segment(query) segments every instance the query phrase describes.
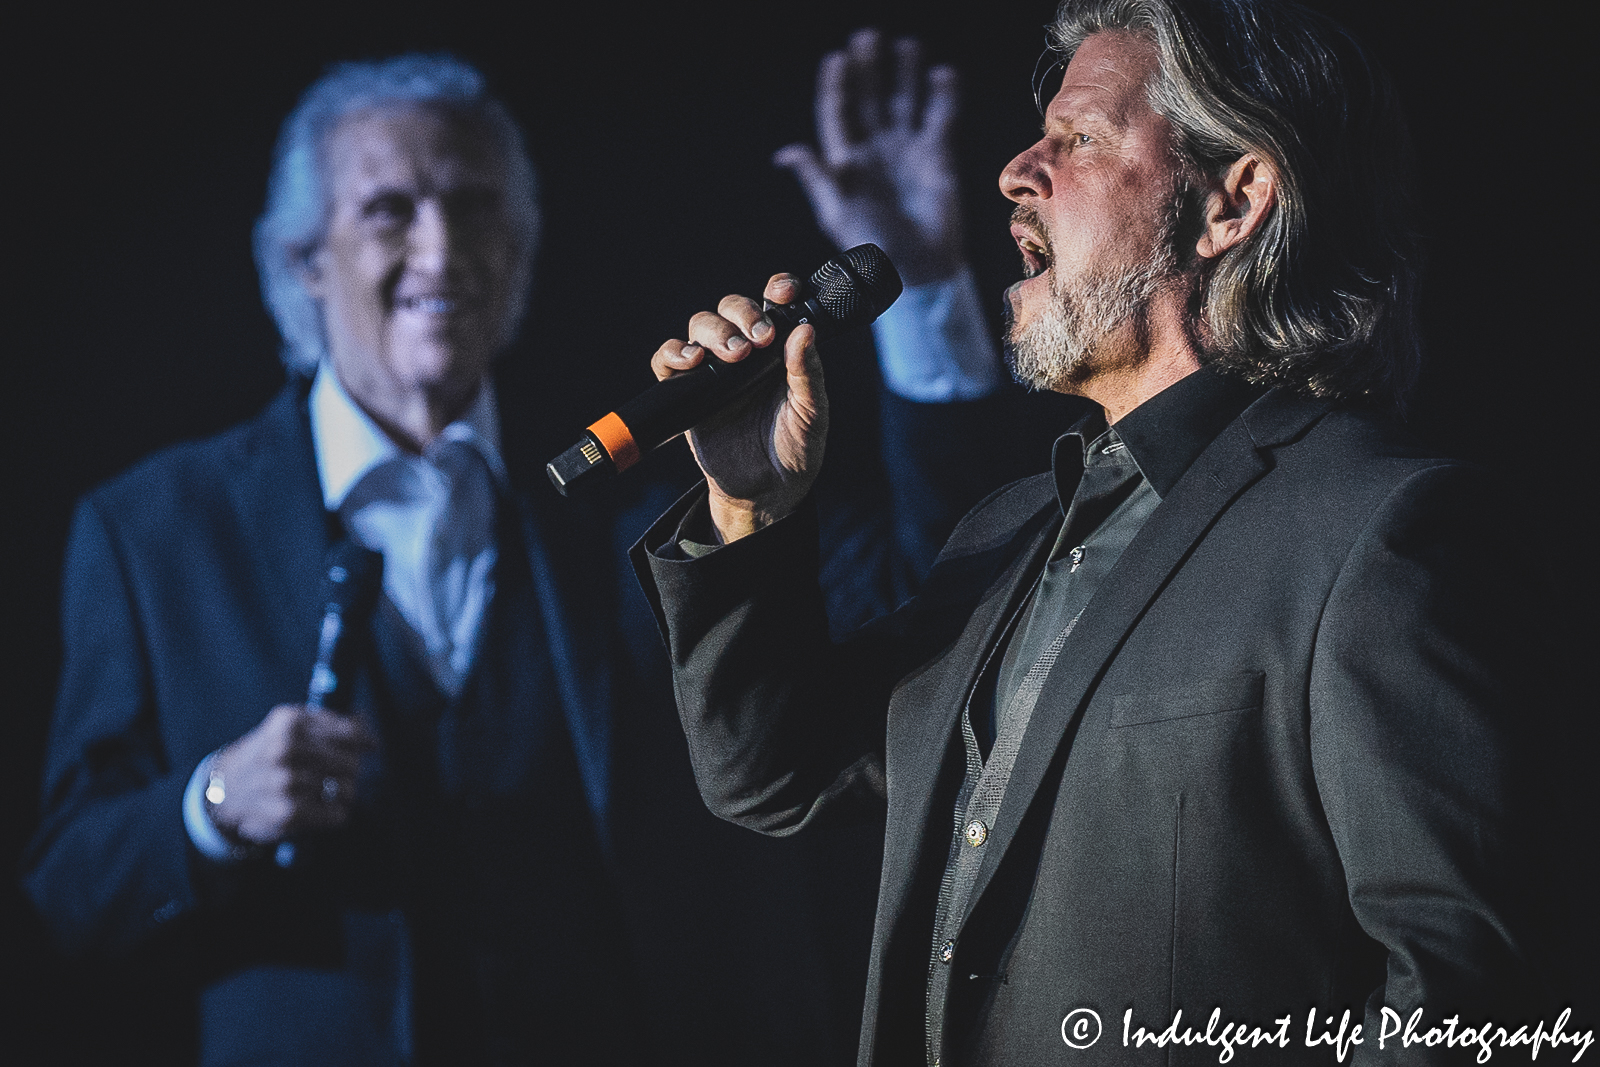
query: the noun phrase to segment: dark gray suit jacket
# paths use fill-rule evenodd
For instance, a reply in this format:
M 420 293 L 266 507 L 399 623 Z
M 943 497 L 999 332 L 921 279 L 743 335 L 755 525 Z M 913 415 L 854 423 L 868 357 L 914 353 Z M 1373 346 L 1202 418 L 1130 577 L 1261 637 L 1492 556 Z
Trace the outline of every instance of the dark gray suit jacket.
M 1366 1019 L 1358 1058 L 1375 1058 L 1380 1007 L 1503 1019 L 1512 1006 L 1494 990 L 1524 969 L 1503 896 L 1506 812 L 1503 681 L 1496 666 L 1501 598 L 1480 555 L 1492 489 L 1478 470 L 1415 453 L 1370 415 L 1270 392 L 1223 430 L 1166 497 L 1092 600 L 1045 684 L 986 851 L 955 950 L 945 1063 L 1158 1062 L 1163 1050 L 1123 1048 L 1122 1020 L 1163 1031 L 1178 1010 L 1201 1031 L 1210 1012 L 1275 1031 L 1274 1019 L 1293 1016 L 1291 1047 L 1239 1051 L 1234 1062 L 1333 1062 L 1331 1049 L 1304 1047 L 1307 1011 Z M 1062 518 L 1055 483 L 1046 476 L 1015 483 L 979 505 L 955 531 L 916 601 L 840 645 L 827 640 L 814 578 L 815 548 L 804 512 L 697 561 L 662 551 L 695 501 L 685 499 L 652 530 L 635 553 L 671 647 L 681 712 L 703 796 L 720 816 L 775 835 L 887 798 L 888 824 L 860 1063 L 923 1063 L 923 1016 L 935 905 L 963 766 L 957 719 L 986 655 L 1038 572 Z M 1060 1033 L 1065 1016 L 1080 1007 L 1097 1012 L 1105 1033 L 1089 1050 L 1071 1051 Z M 1217 1062 L 1217 1047 L 1166 1048 L 1170 1062 Z

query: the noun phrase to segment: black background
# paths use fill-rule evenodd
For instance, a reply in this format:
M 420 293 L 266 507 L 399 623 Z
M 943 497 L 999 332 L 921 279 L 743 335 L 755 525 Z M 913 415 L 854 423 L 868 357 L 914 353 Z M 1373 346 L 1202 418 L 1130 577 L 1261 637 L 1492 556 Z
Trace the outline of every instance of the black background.
M 8 272 L 5 555 L 4 855 L 12 866 L 32 823 L 59 648 L 55 616 L 60 555 L 73 499 L 160 445 L 213 432 L 254 413 L 281 384 L 275 329 L 261 306 L 248 246 L 279 121 L 329 61 L 447 49 L 480 66 L 525 127 L 541 180 L 546 228 L 530 319 L 510 359 L 551 396 L 573 431 L 646 384 L 648 355 L 694 311 L 730 291 L 752 291 L 771 271 L 811 269 L 829 253 L 792 178 L 769 165 L 773 149 L 809 135 L 814 63 L 861 24 L 924 36 L 932 58 L 958 66 L 967 99 L 959 152 L 969 215 L 969 250 L 987 300 L 1019 274 L 995 180 L 1005 162 L 1038 135 L 1029 85 L 1051 3 L 821 2 L 802 7 L 658 3 L 641 13 L 610 4 L 519 5 L 444 3 L 107 11 L 71 6 L 12 22 L 7 50 Z M 1503 557 L 1483 560 L 1485 568 L 1532 559 L 1545 589 L 1539 639 L 1579 668 L 1591 661 L 1592 536 L 1578 518 L 1592 492 L 1590 366 L 1596 347 L 1578 328 L 1593 280 L 1591 209 L 1590 111 L 1593 62 L 1558 9 L 1512 8 L 1483 19 L 1452 3 L 1323 2 L 1316 5 L 1350 26 L 1394 73 L 1421 152 L 1420 219 L 1431 257 L 1423 314 L 1432 367 L 1414 422 L 1448 449 L 1493 463 L 1534 502 L 1511 513 L 1486 508 L 1483 522 L 1503 531 Z M 1562 913 L 1559 890 L 1584 885 L 1595 849 L 1592 763 L 1596 702 L 1575 671 L 1556 691 L 1573 729 L 1549 752 L 1549 777 L 1573 782 L 1552 822 L 1566 846 L 1553 914 L 1572 928 L 1584 970 L 1593 969 L 1592 889 L 1567 893 L 1591 906 Z M 13 991 L 0 1045 L 28 1046 L 84 1021 L 12 878 L 4 884 L 5 964 Z

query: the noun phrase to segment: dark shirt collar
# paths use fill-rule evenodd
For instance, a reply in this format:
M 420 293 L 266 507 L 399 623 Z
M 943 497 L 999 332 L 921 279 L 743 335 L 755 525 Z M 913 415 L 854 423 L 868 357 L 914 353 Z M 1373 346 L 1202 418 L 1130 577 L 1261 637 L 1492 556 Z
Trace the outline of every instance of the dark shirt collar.
M 1180 380 L 1134 409 L 1115 424 L 1115 431 L 1158 496 L 1165 497 L 1219 432 L 1266 390 L 1204 367 Z M 1097 408 L 1057 441 L 1055 459 L 1058 485 L 1064 485 L 1061 465 L 1066 460 L 1078 468 L 1088 447 L 1107 431 L 1103 413 Z

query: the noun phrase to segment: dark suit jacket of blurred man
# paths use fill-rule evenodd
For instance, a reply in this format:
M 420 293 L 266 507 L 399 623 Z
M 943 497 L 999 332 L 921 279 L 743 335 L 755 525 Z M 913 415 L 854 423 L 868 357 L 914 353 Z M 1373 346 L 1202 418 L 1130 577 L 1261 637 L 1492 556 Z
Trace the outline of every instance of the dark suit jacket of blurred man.
M 165 451 L 85 498 L 76 517 L 65 572 L 65 666 L 46 776 L 46 817 L 35 845 L 28 885 L 65 944 L 76 951 L 118 950 L 157 940 L 186 945 L 189 978 L 198 988 L 203 1062 L 385 1062 L 409 1047 L 439 1062 L 512 1062 L 544 1054 L 622 1063 L 635 1000 L 596 816 L 605 806 L 609 718 L 618 693 L 603 603 L 577 592 L 585 540 L 572 515 L 521 489 L 496 502 L 501 551 L 483 649 L 459 700 L 447 702 L 403 656 L 378 611 L 371 625 L 365 699 L 383 736 L 383 760 L 350 827 L 304 844 L 293 868 L 280 870 L 267 853 L 226 869 L 199 857 L 179 816 L 186 780 L 199 759 L 254 727 L 264 707 L 303 700 L 321 617 L 324 557 L 340 526 L 322 507 L 303 382 L 294 382 L 255 420 L 214 439 Z

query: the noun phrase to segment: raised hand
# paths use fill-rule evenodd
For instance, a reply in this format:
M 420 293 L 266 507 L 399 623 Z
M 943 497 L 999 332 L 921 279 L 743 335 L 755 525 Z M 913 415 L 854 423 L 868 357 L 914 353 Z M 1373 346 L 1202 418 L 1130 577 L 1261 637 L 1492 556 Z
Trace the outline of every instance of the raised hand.
M 870 29 L 853 33 L 845 50 L 828 54 L 819 65 L 815 103 L 818 147 L 792 143 L 776 152 L 773 162 L 796 173 L 821 227 L 841 249 L 870 241 L 884 249 L 908 286 L 933 282 L 954 274 L 964 260 L 962 216 L 949 136 L 958 105 L 956 73 L 948 65 L 925 68 L 917 40 L 895 40 L 891 65 L 878 32 Z
M 809 490 L 821 466 L 828 425 L 827 401 L 812 326 L 799 326 L 787 337 L 783 371 L 692 431 L 688 439 L 708 482 L 711 516 L 723 541 L 733 541 L 792 512 Z M 699 312 L 689 322 L 688 341 L 673 339 L 662 345 L 652 359 L 652 368 L 659 380 L 691 369 L 709 357 L 734 363 L 771 344 L 777 334 L 759 302 L 732 294 L 721 301 L 716 312 Z M 765 298 L 779 304 L 791 302 L 800 292 L 801 280 L 791 274 L 775 275 L 765 288 Z

